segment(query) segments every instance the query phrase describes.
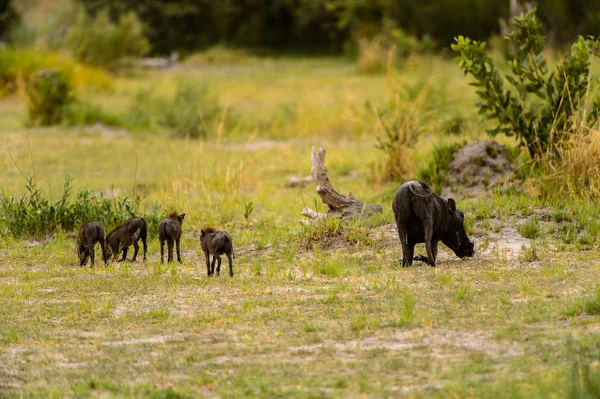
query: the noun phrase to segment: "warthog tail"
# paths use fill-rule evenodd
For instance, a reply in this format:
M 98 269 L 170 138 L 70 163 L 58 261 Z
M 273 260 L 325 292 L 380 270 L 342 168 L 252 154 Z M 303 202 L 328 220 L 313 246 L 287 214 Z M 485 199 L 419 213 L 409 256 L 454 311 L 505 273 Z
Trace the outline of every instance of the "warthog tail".
M 420 181 L 416 181 L 416 183 L 419 183 L 423 189 L 424 189 L 429 192 L 427 194 L 423 194 L 417 193 L 414 189 L 412 184 L 407 184 L 406 186 L 412 194 L 416 195 L 416 196 L 424 198 L 429 197 L 434 194 L 432 190 L 424 183 Z

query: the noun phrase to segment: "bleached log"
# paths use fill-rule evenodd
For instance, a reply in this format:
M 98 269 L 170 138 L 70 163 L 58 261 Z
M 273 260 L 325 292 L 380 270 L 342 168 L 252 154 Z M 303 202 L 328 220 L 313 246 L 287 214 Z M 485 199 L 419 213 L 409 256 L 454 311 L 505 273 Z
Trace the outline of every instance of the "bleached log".
M 366 204 L 354 198 L 350 192 L 349 199 L 338 193 L 331 184 L 327 175 L 327 170 L 325 166 L 325 159 L 326 151 L 321 148 L 316 151 L 312 148 L 311 153 L 311 174 L 316 186 L 316 190 L 323 202 L 327 205 L 329 209 L 326 215 L 329 217 L 340 217 L 344 220 L 349 220 L 364 216 L 369 216 L 375 213 L 382 213 L 382 206 L 375 204 Z

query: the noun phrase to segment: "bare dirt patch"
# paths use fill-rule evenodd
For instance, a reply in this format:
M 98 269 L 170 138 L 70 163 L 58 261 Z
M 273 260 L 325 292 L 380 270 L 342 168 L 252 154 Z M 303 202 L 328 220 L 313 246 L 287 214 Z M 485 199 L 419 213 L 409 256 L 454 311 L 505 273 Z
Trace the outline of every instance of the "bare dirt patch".
M 354 353 L 358 350 L 368 350 L 383 349 L 391 351 L 426 351 L 437 357 L 459 357 L 470 351 L 484 353 L 489 356 L 498 357 L 514 357 L 523 355 L 523 349 L 515 342 L 506 343 L 493 340 L 488 332 L 471 332 L 442 329 L 417 328 L 398 331 L 387 337 L 372 336 L 342 343 L 330 341 L 311 345 L 304 345 L 289 347 L 288 352 L 312 352 L 325 349 L 334 349 L 341 356 Z
M 153 336 L 133 339 L 117 341 L 111 341 L 103 342 L 103 345 L 112 346 L 121 346 L 143 344 L 159 344 L 171 342 L 184 342 L 186 338 L 182 335 L 175 335 L 171 336 L 165 335 L 161 335 L 157 336 Z

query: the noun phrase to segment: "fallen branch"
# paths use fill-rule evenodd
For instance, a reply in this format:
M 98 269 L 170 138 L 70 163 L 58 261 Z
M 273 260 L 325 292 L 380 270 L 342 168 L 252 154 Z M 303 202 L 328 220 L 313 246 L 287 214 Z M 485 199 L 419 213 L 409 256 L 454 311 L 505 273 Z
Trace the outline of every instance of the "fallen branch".
M 316 185 L 316 190 L 323 202 L 329 207 L 329 211 L 325 214 L 319 213 L 307 208 L 303 208 L 302 215 L 318 220 L 325 216 L 330 217 L 340 217 L 344 220 L 348 220 L 383 212 L 382 206 L 374 204 L 366 204 L 354 198 L 350 192 L 349 199 L 338 193 L 332 186 L 328 178 L 325 166 L 325 159 L 326 151 L 322 149 L 315 151 L 313 147 L 311 151 L 311 172 L 313 180 Z

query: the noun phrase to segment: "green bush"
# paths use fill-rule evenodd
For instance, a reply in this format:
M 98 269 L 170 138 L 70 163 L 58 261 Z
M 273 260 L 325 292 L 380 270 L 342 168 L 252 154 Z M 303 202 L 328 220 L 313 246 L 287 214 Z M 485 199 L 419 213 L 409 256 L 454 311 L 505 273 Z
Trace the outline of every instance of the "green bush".
M 26 194 L 19 199 L 7 195 L 0 189 L 0 235 L 11 235 L 17 238 L 28 236 L 39 237 L 55 232 L 59 228 L 68 231 L 76 230 L 86 221 L 95 220 L 108 229 L 122 223 L 133 216 L 143 216 L 147 219 L 149 226 L 149 233 L 155 233 L 162 214 L 162 209 L 159 204 L 154 203 L 150 213 L 143 215 L 139 208 L 137 199 L 133 201 L 127 198 L 111 199 L 95 196 L 91 190 L 85 189 L 78 191 L 74 201 L 70 200 L 72 177 L 67 175 L 64 182 L 63 194 L 59 200 L 54 202 L 45 197 L 32 176 L 27 176 Z
M 511 72 L 504 77 L 496 68 L 491 58 L 486 54 L 486 43 L 459 36 L 451 48 L 460 54 L 457 58 L 458 64 L 465 73 L 473 76 L 477 81 L 471 84 L 476 86 L 482 102 L 478 103 L 479 113 L 498 122 L 497 126 L 488 132 L 493 136 L 500 133 L 516 137 L 527 149 L 532 157 L 539 159 L 546 154 L 558 154 L 557 150 L 566 140 L 570 133 L 577 132 L 585 135 L 598 121 L 600 109 L 595 90 L 598 86 L 598 79 L 590 75 L 590 62 L 596 51 L 597 43 L 593 38 L 579 37 L 578 41 L 572 45 L 570 54 L 560 62 L 555 72 L 550 72 L 542 52 L 546 41 L 541 34 L 541 25 L 535 18 L 535 9 L 517 18 L 511 24 L 513 30 L 506 38 L 516 50 L 516 54 L 510 59 Z M 505 79 L 512 86 L 512 90 L 504 88 Z
M 18 50 L 9 47 L 5 49 L 0 49 L 0 96 L 14 93 L 17 89 L 19 78 L 25 82 L 29 82 L 35 73 L 48 69 L 61 71 L 65 76 L 69 76 L 74 68 L 74 64 L 62 59 L 55 54 L 41 54 L 37 52 L 25 50 Z
M 29 122 L 35 125 L 39 125 L 46 126 L 55 124 L 59 122 L 63 108 L 73 100 L 68 82 L 68 78 L 61 72 L 57 70 L 43 70 L 33 75 L 29 81 L 25 86 L 25 92 L 27 100 Z
M 122 15 L 117 24 L 111 21 L 107 10 L 100 11 L 94 18 L 90 17 L 81 9 L 74 24 L 65 37 L 65 43 L 76 59 L 85 63 L 112 68 L 121 67 L 128 57 L 138 57 L 148 52 L 150 47 L 148 41 L 144 35 L 144 29 L 136 14 L 132 12 Z
M 175 95 L 171 98 L 153 95 L 149 90 L 143 90 L 137 93 L 134 103 L 124 117 L 124 124 L 130 128 L 145 129 L 159 127 L 163 127 L 173 131 L 175 135 L 183 137 L 205 138 L 210 130 L 220 118 L 223 111 L 216 96 L 206 82 L 196 83 L 181 80 L 178 84 Z
M 194 84 L 182 80 L 178 84 L 174 99 L 171 101 L 161 102 L 160 106 L 161 112 L 158 119 L 159 124 L 174 130 L 175 134 L 178 136 L 198 138 L 200 137 L 205 138 L 209 127 L 219 117 L 221 110 L 216 97 L 210 90 L 208 84 L 204 83 Z

